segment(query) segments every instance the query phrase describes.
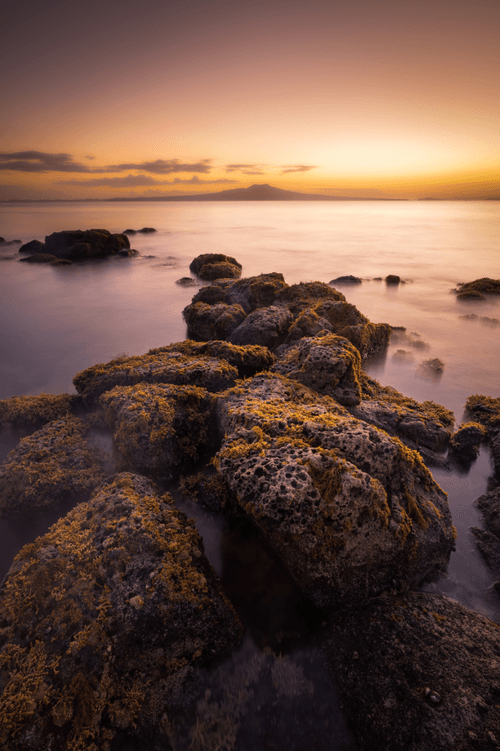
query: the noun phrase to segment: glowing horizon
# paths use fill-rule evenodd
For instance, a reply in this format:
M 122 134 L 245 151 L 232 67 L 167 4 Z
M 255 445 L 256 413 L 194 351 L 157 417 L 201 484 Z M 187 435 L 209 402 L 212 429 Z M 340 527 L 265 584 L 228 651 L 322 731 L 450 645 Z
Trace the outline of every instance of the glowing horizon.
M 26 17 L 22 7 L 14 8 L 6 24 L 2 60 L 9 73 L 0 85 L 5 123 L 0 136 L 0 198 L 100 198 L 202 193 L 266 183 L 288 190 L 329 195 L 417 198 L 500 197 L 500 99 L 498 95 L 498 29 L 500 25 L 500 3 L 482 0 L 477 3 L 423 0 L 418 6 L 408 0 L 356 1 L 342 8 L 322 0 L 246 4 L 238 0 L 175 0 L 162 9 L 149 0 L 138 6 L 131 0 L 115 5 L 89 0 L 81 2 L 54 0 L 48 9 L 42 5 Z

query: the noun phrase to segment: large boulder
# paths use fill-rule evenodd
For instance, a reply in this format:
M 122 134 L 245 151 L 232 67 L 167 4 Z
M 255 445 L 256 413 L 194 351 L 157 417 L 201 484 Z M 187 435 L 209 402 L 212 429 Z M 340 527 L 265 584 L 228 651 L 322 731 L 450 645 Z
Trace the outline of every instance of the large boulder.
M 103 468 L 96 449 L 88 442 L 88 428 L 78 417 L 70 416 L 53 421 L 29 436 L 22 439 L 10 453 L 0 469 L 0 516 L 9 517 L 28 515 L 47 509 L 78 502 L 89 498 L 92 492 L 103 480 Z
M 203 545 L 192 521 L 176 510 L 169 494 L 161 495 L 147 479 L 125 473 L 100 489 L 89 502 L 80 504 L 42 536 L 20 550 L 0 591 L 1 633 L 0 667 L 0 742 L 10 751 L 45 749 L 81 749 L 105 751 L 114 748 L 147 748 L 156 751 L 169 748 L 169 716 L 189 698 L 193 671 L 238 644 L 242 629 L 203 552 Z
M 218 303 L 211 305 L 201 302 L 189 304 L 183 311 L 183 316 L 187 324 L 188 336 L 196 340 L 207 341 L 214 339 L 225 339 L 246 319 L 246 313 L 239 304 L 232 304 Z
M 45 253 L 49 253 L 59 258 L 71 260 L 79 260 L 99 258 L 117 254 L 119 250 L 131 248 L 128 238 L 125 234 L 112 234 L 107 230 L 98 229 L 55 232 L 45 238 Z
M 294 345 L 289 347 L 272 368 L 271 371 L 298 381 L 321 394 L 331 396 L 341 404 L 348 406 L 359 404 L 361 397 L 360 375 L 361 367 L 361 360 L 359 352 L 347 339 L 332 334 L 314 338 L 302 338 Z
M 292 315 L 288 309 L 277 306 L 268 306 L 266 307 L 257 309 L 248 314 L 241 324 L 230 333 L 228 339 L 231 343 L 239 345 L 253 345 L 265 346 L 272 349 L 280 344 L 290 325 L 293 319 Z
M 19 253 L 27 253 L 31 254 L 38 253 L 42 253 L 42 254 L 46 253 L 45 244 L 41 241 L 35 239 L 24 244 L 19 248 Z
M 486 428 L 478 422 L 471 421 L 461 425 L 451 437 L 450 442 L 450 454 L 458 459 L 458 461 L 467 464 L 475 460 L 479 453 L 480 446 L 486 435 Z
M 224 441 L 216 459 L 220 472 L 238 503 L 272 546 L 304 594 L 316 605 L 327 610 L 357 603 L 390 588 L 404 589 L 445 568 L 454 545 L 455 535 L 445 493 L 437 485 L 417 454 L 383 432 L 351 417 L 339 404 L 283 377 L 263 373 L 216 397 L 216 417 Z
M 359 751 L 484 751 L 500 748 L 500 628 L 483 616 L 444 596 L 419 593 L 408 593 L 403 596 L 379 598 L 362 608 L 342 611 L 327 629 L 323 645 L 331 671 L 338 686 L 342 705 L 356 737 Z
M 181 386 L 160 383 L 156 384 L 139 383 L 131 386 L 117 386 L 101 395 L 98 403 L 104 411 L 106 420 L 113 431 L 115 443 L 127 465 L 143 473 L 165 479 L 172 479 L 195 464 L 211 441 L 211 429 L 212 397 L 204 388 L 193 386 Z
M 472 293 L 473 295 L 478 293 L 481 298 L 484 294 L 500 295 L 500 280 L 488 278 L 481 278 L 470 282 L 459 284 L 457 289 L 454 290 L 459 296 Z
M 202 277 L 200 273 L 203 267 L 209 265 L 224 264 L 228 264 L 239 269 L 238 277 L 241 272 L 242 266 L 235 258 L 219 253 L 207 253 L 205 254 L 201 254 L 191 261 L 189 269 L 202 278 L 209 278 L 207 277 Z

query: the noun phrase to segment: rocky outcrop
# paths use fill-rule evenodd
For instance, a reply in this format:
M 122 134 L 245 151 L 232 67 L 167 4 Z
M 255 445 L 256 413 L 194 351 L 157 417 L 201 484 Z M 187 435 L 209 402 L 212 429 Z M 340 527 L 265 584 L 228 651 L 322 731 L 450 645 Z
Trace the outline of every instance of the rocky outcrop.
M 190 697 L 193 671 L 238 644 L 242 628 L 203 553 L 203 544 L 192 522 L 176 509 L 169 494 L 161 495 L 147 479 L 125 473 L 98 491 L 89 502 L 80 504 L 36 541 L 20 550 L 0 591 L 1 631 L 0 670 L 0 742 L 11 751 L 64 748 L 70 751 L 136 747 L 156 749 L 169 747 L 169 716 Z
M 474 461 L 478 456 L 481 443 L 486 438 L 486 430 L 484 426 L 476 422 L 469 422 L 461 425 L 457 431 L 452 436 L 450 440 L 450 453 L 460 461 L 467 463 Z
M 272 546 L 304 594 L 316 605 L 327 610 L 357 603 L 392 587 L 401 589 L 418 583 L 428 576 L 445 567 L 454 544 L 454 532 L 445 494 L 435 483 L 417 453 L 408 450 L 397 440 L 369 425 L 354 419 L 337 403 L 283 377 L 262 374 L 216 397 L 216 414 L 220 433 L 226 437 L 216 458 L 219 471 L 241 507 Z
M 242 265 L 234 258 L 224 254 L 212 253 L 208 253 L 197 256 L 190 264 L 189 269 L 202 279 L 211 281 L 220 278 L 238 278 L 241 274 Z
M 53 421 L 31 435 L 22 439 L 14 450 L 10 452 L 0 471 L 0 515 L 4 517 L 22 516 L 88 499 L 91 493 L 103 480 L 102 463 L 98 457 L 97 450 L 90 445 L 88 439 L 88 429 L 80 419 L 72 416 Z
M 321 337 L 313 338 L 306 337 L 301 339 L 295 344 L 287 348 L 285 352 L 272 368 L 270 372 L 275 372 L 297 381 L 312 389 L 320 394 L 331 396 L 344 406 L 353 406 L 360 403 L 361 397 L 360 375 L 361 369 L 361 359 L 358 351 L 347 339 L 330 334 Z
M 184 309 L 183 314 L 188 330 L 188 336 L 194 339 L 204 341 L 209 341 L 213 339 L 225 339 L 246 319 L 246 314 L 240 305 L 229 305 L 222 303 L 211 305 L 201 302 L 197 302 L 190 305 Z
M 481 278 L 470 282 L 457 285 L 457 289 L 453 290 L 455 292 L 460 296 L 470 293 L 482 295 L 486 294 L 495 295 L 500 295 L 500 280 L 488 278 Z
M 28 253 L 32 254 L 37 253 L 46 253 L 45 247 L 44 243 L 38 240 L 32 240 L 27 243 L 23 244 L 19 249 L 19 253 Z
M 490 451 L 496 472 L 500 477 L 500 398 L 494 398 L 482 395 L 473 395 L 466 400 L 466 410 L 473 418 L 476 421 L 483 425 L 486 429 L 490 445 Z
M 357 740 L 359 751 L 483 751 L 500 747 L 500 628 L 486 618 L 443 596 L 420 593 L 409 593 L 403 596 L 379 598 L 363 608 L 344 611 L 328 629 L 323 644 L 329 664 L 338 686 L 342 703 Z
M 68 260 L 80 260 L 100 258 L 117 254 L 119 250 L 131 248 L 128 238 L 125 234 L 112 234 L 108 230 L 98 229 L 55 232 L 45 238 L 44 252 Z
M 496 576 L 500 577 L 500 487 L 488 492 L 477 499 L 476 504 L 482 513 L 486 529 L 486 531 L 472 526 L 471 531 L 476 546 L 491 570 Z M 495 585 L 495 589 L 500 597 L 500 580 Z
M 0 426 L 35 428 L 56 419 L 69 416 L 78 405 L 80 400 L 78 396 L 67 394 L 56 395 L 46 394 L 41 394 L 36 396 L 14 396 L 0 401 Z
M 362 279 L 356 276 L 352 275 L 344 275 L 346 276 L 341 276 L 334 279 L 329 282 L 330 285 L 341 284 L 362 284 Z
M 154 384 L 141 383 L 131 386 L 117 386 L 103 394 L 99 399 L 99 406 L 104 410 L 106 419 L 113 432 L 115 443 L 127 465 L 147 475 L 154 475 L 164 479 L 172 479 L 195 464 L 211 440 L 210 428 L 212 405 L 212 397 L 205 389 L 193 386 L 179 386 L 171 384 Z
M 257 309 L 248 314 L 245 318 L 230 334 L 228 339 L 231 343 L 239 345 L 249 345 L 253 344 L 267 347 L 272 350 L 281 343 L 293 319 L 292 315 L 288 309 L 273 305 Z
M 51 254 L 40 252 L 38 252 L 33 255 L 27 256 L 18 260 L 22 262 L 31 263 L 50 264 L 58 260 L 56 256 Z

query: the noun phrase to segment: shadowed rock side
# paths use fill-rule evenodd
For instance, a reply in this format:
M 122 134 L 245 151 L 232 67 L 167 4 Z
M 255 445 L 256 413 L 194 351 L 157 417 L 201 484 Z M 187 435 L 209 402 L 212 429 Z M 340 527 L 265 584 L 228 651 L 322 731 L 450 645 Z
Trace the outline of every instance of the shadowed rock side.
M 389 588 L 404 589 L 446 567 L 455 537 L 445 493 L 439 488 L 417 454 L 383 432 L 352 417 L 337 403 L 283 377 L 262 374 L 216 397 L 216 416 L 224 442 L 216 458 L 219 470 L 241 507 L 266 537 L 305 595 L 321 608 L 330 609 L 361 602 Z
M 494 575 L 500 577 L 500 488 L 495 489 L 477 498 L 476 503 L 482 513 L 486 529 L 484 530 L 474 527 L 470 528 L 476 546 Z M 493 585 L 496 592 L 500 597 L 500 580 Z
M 169 495 L 161 495 L 147 479 L 125 473 L 95 494 L 90 502 L 80 504 L 42 536 L 19 552 L 0 591 L 1 632 L 0 679 L 3 691 L 0 701 L 0 740 L 9 751 L 55 748 L 70 751 L 100 751 L 125 747 L 129 735 L 144 749 L 169 749 L 169 714 L 189 698 L 192 670 L 239 643 L 241 626 L 204 555 L 202 542 L 192 522 L 176 510 Z
M 14 396 L 0 401 L 0 426 L 35 428 L 56 419 L 69 416 L 78 405 L 81 399 L 77 396 L 68 394 L 55 395 L 47 394 L 41 394 L 36 396 Z
M 123 249 L 130 250 L 130 244 L 126 234 L 113 234 L 103 229 L 83 230 L 55 232 L 45 238 L 45 244 L 38 241 L 32 241 L 22 246 L 19 252 L 29 252 L 49 254 L 61 259 L 72 260 L 79 260 L 100 258 L 116 254 Z
M 409 592 L 403 596 L 381 598 L 362 608 L 344 611 L 327 630 L 324 647 L 332 671 L 336 678 L 342 703 L 357 739 L 359 751 L 481 751 L 500 748 L 500 628 L 486 618 L 443 596 Z
M 450 448 L 449 455 L 454 458 L 459 462 L 466 465 L 469 464 L 476 459 L 479 453 L 481 443 L 485 439 L 487 432 L 485 427 L 479 423 L 472 421 L 462 424 L 459 428 L 452 436 L 450 440 Z
M 390 335 L 390 327 L 386 324 L 373 324 L 352 305 L 346 302 L 344 296 L 328 285 L 320 282 L 304 283 L 290 286 L 285 283 L 282 274 L 272 273 L 235 281 L 223 280 L 201 289 L 194 297 L 191 304 L 184 309 L 183 315 L 188 325 L 189 335 L 195 339 L 226 338 L 237 344 L 250 343 L 263 344 L 280 353 L 290 344 L 304 336 L 317 336 L 320 332 L 333 333 L 346 338 L 357 347 L 363 359 L 383 351 L 387 346 Z
M 103 464 L 96 451 L 87 440 L 88 428 L 79 418 L 71 416 L 51 422 L 28 437 L 21 439 L 17 447 L 10 453 L 0 469 L 0 517 L 10 517 L 28 515 L 51 508 L 88 499 L 92 491 L 103 482 Z
M 466 409 L 468 413 L 472 415 L 473 419 L 483 425 L 486 429 L 489 440 L 490 450 L 491 456 L 497 473 L 500 477 L 500 398 L 494 398 L 482 395 L 473 395 L 466 400 Z

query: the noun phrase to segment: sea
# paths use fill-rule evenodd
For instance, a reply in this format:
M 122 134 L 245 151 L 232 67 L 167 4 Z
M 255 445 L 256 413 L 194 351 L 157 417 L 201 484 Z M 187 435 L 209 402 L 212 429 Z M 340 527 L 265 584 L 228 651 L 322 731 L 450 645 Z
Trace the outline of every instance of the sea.
M 454 411 L 457 427 L 464 419 L 464 402 L 472 393 L 500 397 L 500 297 L 479 301 L 458 301 L 454 290 L 461 283 L 483 277 L 500 278 L 500 201 L 426 201 L 210 202 L 31 202 L 0 204 L 0 234 L 7 242 L 0 245 L 0 398 L 26 394 L 74 392 L 72 377 L 84 368 L 125 354 L 134 355 L 187 338 L 182 312 L 197 289 L 178 284 L 180 278 L 193 276 L 188 265 L 198 254 L 217 252 L 235 257 L 243 266 L 242 276 L 281 271 L 287 284 L 317 280 L 327 283 L 340 276 L 356 275 L 363 283 L 334 285 L 370 320 L 405 328 L 409 338 L 395 337 L 384 356 L 364 364 L 369 375 L 419 401 L 432 400 Z M 474 499 L 498 484 L 486 446 L 469 469 L 431 469 L 436 480 L 447 493 L 458 538 L 447 572 L 424 589 L 445 594 L 500 623 L 500 602 L 490 587 L 495 579 L 475 549 L 469 529 L 483 524 Z M 113 232 L 153 227 L 156 232 L 129 237 L 139 256 L 57 266 L 20 263 L 19 244 L 63 230 L 103 228 Z M 21 525 L 0 521 L 0 578 L 6 573 L 17 549 L 39 530 L 27 521 Z M 218 573 L 221 569 L 224 529 L 204 512 L 193 506 L 186 509 L 196 518 L 208 556 Z M 0 461 L 11 451 L 20 435 L 0 433 Z M 421 363 L 437 357 L 444 364 L 442 374 L 429 374 Z M 402 282 L 395 287 L 383 281 L 388 274 L 398 275 Z

